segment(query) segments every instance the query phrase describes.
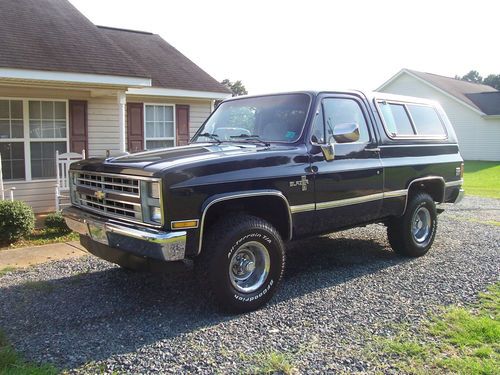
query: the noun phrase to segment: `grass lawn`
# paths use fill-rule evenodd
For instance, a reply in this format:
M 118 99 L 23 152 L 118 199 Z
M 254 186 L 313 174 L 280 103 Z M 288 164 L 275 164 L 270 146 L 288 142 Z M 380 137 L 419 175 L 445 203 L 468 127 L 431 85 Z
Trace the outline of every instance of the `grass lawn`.
M 471 195 L 494 198 L 500 198 L 500 162 L 472 161 L 465 161 L 464 166 L 464 187 L 466 195 Z
M 71 232 L 66 232 L 55 229 L 47 228 L 41 229 L 36 229 L 26 238 L 18 241 L 10 245 L 6 245 L 0 246 L 0 251 L 4 249 L 11 249 L 16 248 L 36 246 L 48 244 L 52 243 L 56 243 L 72 241 L 78 240 L 79 237 L 77 233 Z
M 24 361 L 20 355 L 16 353 L 8 343 L 4 335 L 0 331 L 0 374 L 5 375 L 54 375 L 60 373 L 55 368 L 49 365 L 37 365 Z
M 500 374 L 500 282 L 491 286 L 486 293 L 480 293 L 478 304 L 467 307 L 450 307 L 431 319 L 418 331 L 405 330 L 403 326 L 393 337 L 376 340 L 375 351 L 390 357 L 392 366 L 399 372 L 414 374 L 440 373 L 475 374 Z

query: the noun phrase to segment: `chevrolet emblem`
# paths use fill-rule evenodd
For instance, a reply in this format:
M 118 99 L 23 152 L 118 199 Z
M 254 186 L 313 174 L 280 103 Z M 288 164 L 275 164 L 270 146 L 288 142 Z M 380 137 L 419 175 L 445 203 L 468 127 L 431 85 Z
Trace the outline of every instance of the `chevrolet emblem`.
M 103 200 L 106 196 L 106 193 L 102 191 L 95 191 L 94 196 L 96 198 L 99 200 Z

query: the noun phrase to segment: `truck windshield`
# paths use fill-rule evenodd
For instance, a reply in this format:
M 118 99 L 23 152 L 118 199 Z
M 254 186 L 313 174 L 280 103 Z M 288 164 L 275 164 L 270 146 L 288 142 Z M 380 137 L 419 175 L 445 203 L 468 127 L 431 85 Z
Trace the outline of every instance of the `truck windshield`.
M 284 142 L 288 143 L 295 142 L 301 135 L 305 122 L 310 103 L 310 97 L 305 94 L 282 94 L 257 97 L 245 98 L 228 101 L 221 104 L 198 132 L 193 142 L 211 142 L 234 141 L 243 142 L 247 141 Z

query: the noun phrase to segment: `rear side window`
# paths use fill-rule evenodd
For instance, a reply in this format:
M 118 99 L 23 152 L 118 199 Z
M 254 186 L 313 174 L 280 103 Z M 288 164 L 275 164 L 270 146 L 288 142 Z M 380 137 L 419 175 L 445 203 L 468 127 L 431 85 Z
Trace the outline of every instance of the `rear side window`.
M 391 137 L 406 136 L 429 136 L 433 137 L 438 136 L 443 137 L 446 135 L 444 127 L 438 114 L 432 106 L 415 104 L 397 103 L 393 103 L 381 100 L 378 104 L 385 126 Z
M 420 105 L 410 105 L 410 103 L 407 107 L 409 111 L 414 123 L 416 128 L 417 134 L 428 135 L 437 135 L 444 136 L 445 132 L 441 121 L 436 111 L 433 107 Z

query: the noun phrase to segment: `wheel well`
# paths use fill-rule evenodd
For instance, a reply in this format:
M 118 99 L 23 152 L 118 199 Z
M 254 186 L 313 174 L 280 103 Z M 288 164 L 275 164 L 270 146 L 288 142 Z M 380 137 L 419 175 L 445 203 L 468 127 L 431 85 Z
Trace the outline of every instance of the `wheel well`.
M 210 207 L 206 213 L 203 224 L 204 229 L 208 229 L 221 218 L 231 214 L 243 213 L 259 217 L 267 221 L 274 226 L 284 240 L 288 240 L 290 236 L 290 222 L 291 218 L 289 213 L 289 209 L 286 202 L 281 198 L 277 196 L 267 196 L 263 196 L 249 197 L 225 200 L 217 203 Z
M 432 197 L 435 202 L 443 202 L 444 196 L 444 184 L 443 180 L 438 178 L 434 179 L 427 179 L 413 182 L 410 186 L 408 192 L 408 198 L 412 197 L 415 194 L 419 192 L 426 192 Z

